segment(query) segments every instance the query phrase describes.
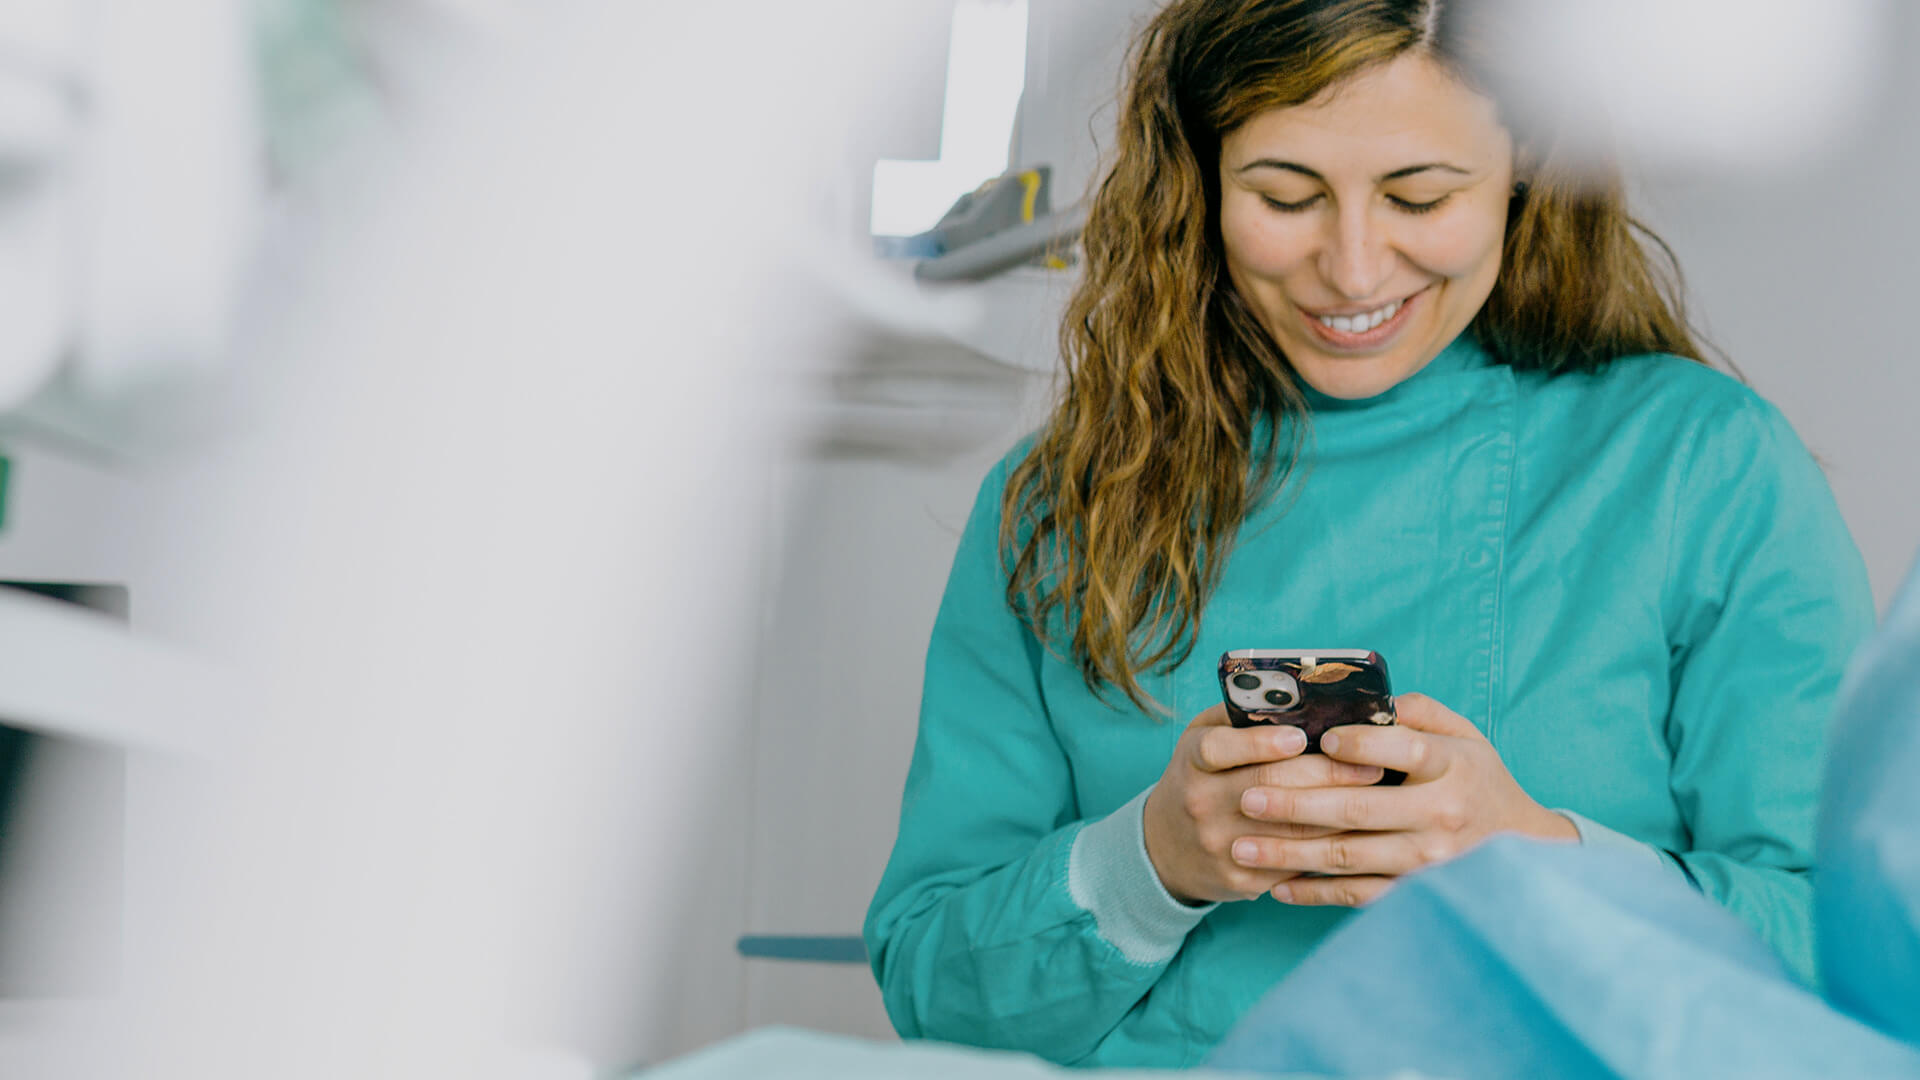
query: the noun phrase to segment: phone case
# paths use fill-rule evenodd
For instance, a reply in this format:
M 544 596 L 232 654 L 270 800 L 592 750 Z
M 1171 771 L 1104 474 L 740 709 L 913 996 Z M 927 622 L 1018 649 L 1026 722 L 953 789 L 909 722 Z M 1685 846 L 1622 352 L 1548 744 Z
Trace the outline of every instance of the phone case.
M 1219 667 L 1220 684 L 1231 723 L 1237 727 L 1286 724 L 1301 727 L 1308 739 L 1307 752 L 1318 753 L 1320 736 L 1329 728 L 1353 724 L 1394 724 L 1394 705 L 1387 665 L 1378 653 L 1366 650 L 1236 650 L 1222 655 Z M 1399 784 L 1405 774 L 1389 770 L 1381 784 Z

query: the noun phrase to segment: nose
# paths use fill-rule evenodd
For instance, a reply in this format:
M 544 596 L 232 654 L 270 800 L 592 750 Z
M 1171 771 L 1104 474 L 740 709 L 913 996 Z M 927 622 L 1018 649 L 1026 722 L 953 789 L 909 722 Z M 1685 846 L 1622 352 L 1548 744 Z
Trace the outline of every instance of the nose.
M 1393 271 L 1395 256 L 1385 230 L 1374 218 L 1371 207 L 1362 201 L 1358 204 L 1344 204 L 1330 223 L 1331 233 L 1322 247 L 1319 270 L 1325 281 L 1343 296 L 1356 302 L 1375 297 Z

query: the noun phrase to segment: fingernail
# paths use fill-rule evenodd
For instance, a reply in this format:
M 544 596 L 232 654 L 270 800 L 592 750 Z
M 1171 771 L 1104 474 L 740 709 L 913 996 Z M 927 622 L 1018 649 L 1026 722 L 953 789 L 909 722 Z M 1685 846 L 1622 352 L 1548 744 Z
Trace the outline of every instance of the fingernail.
M 1243 840 L 1235 843 L 1232 850 L 1234 858 L 1242 864 L 1252 864 L 1258 857 L 1258 846 L 1250 840 Z
M 1266 811 L 1269 801 L 1267 796 L 1263 791 L 1256 789 L 1250 789 L 1243 795 L 1242 804 L 1244 813 L 1254 816 L 1260 815 Z
M 1323 753 L 1331 754 L 1337 752 L 1340 741 L 1339 736 L 1332 730 L 1321 735 L 1320 744 Z
M 1284 903 L 1292 903 L 1292 889 L 1286 884 L 1275 885 L 1271 893 L 1277 901 Z
M 1282 753 L 1293 753 L 1305 748 L 1307 742 L 1307 738 L 1303 730 L 1297 727 L 1289 725 L 1281 727 L 1275 734 L 1273 740 L 1276 751 Z

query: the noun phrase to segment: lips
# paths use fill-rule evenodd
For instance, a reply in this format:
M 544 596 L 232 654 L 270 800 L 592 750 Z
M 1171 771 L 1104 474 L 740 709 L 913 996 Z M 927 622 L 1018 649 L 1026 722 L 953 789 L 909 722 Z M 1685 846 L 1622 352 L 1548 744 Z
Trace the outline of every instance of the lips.
M 1325 326 L 1343 333 L 1363 333 L 1377 327 L 1394 316 L 1398 311 L 1403 301 L 1397 299 L 1383 307 L 1372 311 L 1349 316 L 1319 316 L 1319 321 Z
M 1411 314 L 1423 301 L 1428 289 L 1423 289 L 1401 300 L 1394 301 L 1373 310 L 1345 316 L 1317 316 L 1301 308 L 1302 319 L 1316 339 L 1336 350 L 1357 351 L 1373 349 L 1393 339 L 1409 321 Z

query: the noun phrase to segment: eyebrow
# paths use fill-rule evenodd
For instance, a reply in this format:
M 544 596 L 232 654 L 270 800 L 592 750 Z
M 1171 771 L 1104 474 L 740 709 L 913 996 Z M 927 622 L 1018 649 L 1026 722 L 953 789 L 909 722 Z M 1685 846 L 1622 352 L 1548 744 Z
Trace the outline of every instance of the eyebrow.
M 1473 175 L 1467 170 L 1444 162 L 1431 162 L 1407 166 L 1387 173 L 1377 178 L 1376 182 L 1382 183 L 1433 170 L 1445 171 L 1465 176 Z M 1243 174 L 1256 168 L 1268 167 L 1297 173 L 1324 183 L 1326 179 L 1316 171 L 1300 164 L 1268 158 L 1262 158 L 1241 167 L 1237 172 Z

